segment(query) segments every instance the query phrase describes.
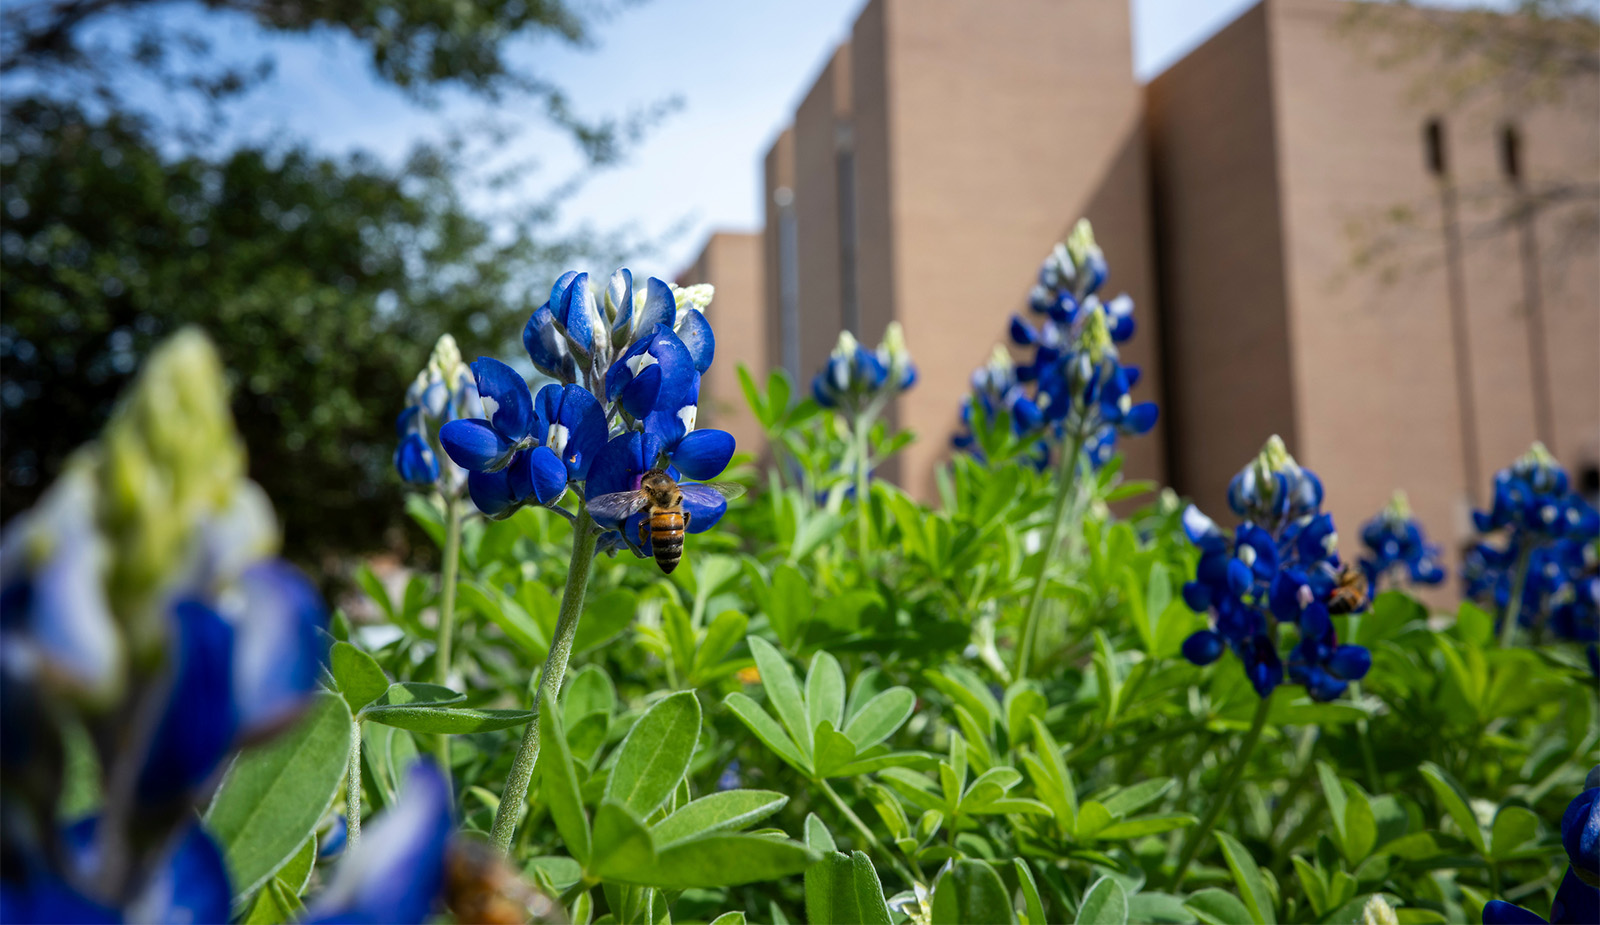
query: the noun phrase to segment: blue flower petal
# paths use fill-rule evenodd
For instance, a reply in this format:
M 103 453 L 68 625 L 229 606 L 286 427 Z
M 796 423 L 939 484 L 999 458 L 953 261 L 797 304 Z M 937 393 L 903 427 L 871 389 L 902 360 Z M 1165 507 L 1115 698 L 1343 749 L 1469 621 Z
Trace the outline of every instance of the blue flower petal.
M 1600 787 L 1585 790 L 1570 803 L 1563 815 L 1560 827 L 1563 845 L 1567 852 L 1571 864 L 1590 871 L 1600 870 Z
M 529 494 L 541 505 L 548 505 L 560 499 L 566 489 L 569 473 L 565 463 L 548 447 L 541 446 L 531 450 L 518 460 L 519 476 L 527 481 L 527 494 L 521 495 L 525 499 Z M 513 488 L 518 488 L 514 479 Z
M 608 440 L 608 426 L 604 409 L 591 392 L 577 385 L 567 385 L 563 391 L 561 407 L 556 422 L 566 428 L 565 445 L 558 453 L 567 468 L 570 479 L 580 481 L 587 478 L 592 464 Z
M 174 799 L 200 786 L 213 772 L 234 743 L 237 721 L 232 682 L 235 635 L 233 627 L 212 609 L 195 601 L 183 601 L 173 608 L 169 654 L 170 683 L 165 707 L 138 778 L 137 788 L 140 798 L 154 803 Z
M 448 783 L 434 764 L 420 759 L 411 764 L 398 800 L 376 819 L 359 844 L 347 853 L 334 873 L 333 880 L 312 909 L 311 922 L 420 923 L 429 918 L 444 882 L 446 852 L 453 827 Z
M 1209 630 L 1200 630 L 1187 637 L 1182 646 L 1182 652 L 1186 659 L 1198 666 L 1205 666 L 1213 663 L 1220 657 L 1225 648 L 1225 641 L 1221 635 Z
M 438 478 L 438 461 L 423 435 L 413 433 L 405 437 L 396 449 L 394 456 L 394 465 L 402 480 L 409 484 L 423 486 L 432 486 Z
M 1589 925 L 1600 921 L 1600 889 L 1580 879 L 1574 866 L 1570 864 L 1556 893 L 1551 910 L 1551 922 L 1555 925 Z
M 440 443 L 449 457 L 457 464 L 473 473 L 497 472 L 505 468 L 515 451 L 516 444 L 502 435 L 486 421 L 479 419 L 464 419 L 444 423 L 440 431 Z
M 618 268 L 608 280 L 606 295 L 609 306 L 615 313 L 611 328 L 613 345 L 619 346 L 631 328 L 634 308 L 633 283 L 631 271 L 625 268 Z
M 735 439 L 726 432 L 714 429 L 695 430 L 684 437 L 673 454 L 673 462 L 688 478 L 700 481 L 709 480 L 721 474 L 726 468 L 735 450 Z
M 1334 651 L 1326 663 L 1328 671 L 1336 677 L 1346 681 L 1357 681 L 1365 677 L 1371 666 L 1371 656 L 1366 648 L 1356 645 L 1340 645 Z
M 1545 919 L 1522 907 L 1500 900 L 1492 900 L 1486 903 L 1482 911 L 1482 920 L 1485 925 L 1548 925 Z
M 297 569 L 283 560 L 267 560 L 248 568 L 239 579 L 243 610 L 232 621 L 235 637 L 232 688 L 242 735 L 250 738 L 283 728 L 300 714 L 316 688 L 320 665 L 327 659 L 323 632 L 327 622 L 327 611 L 314 585 Z
M 469 471 L 467 479 L 468 494 L 479 511 L 491 519 L 499 519 L 513 512 L 522 499 L 512 484 L 513 472 L 519 468 L 517 461 L 512 464 L 496 472 Z
M 545 374 L 554 377 L 561 377 L 569 356 L 564 340 L 555 328 L 555 316 L 548 302 L 533 312 L 523 331 L 524 346 L 536 368 Z
M 1198 582 L 1188 582 L 1183 586 L 1182 593 L 1184 601 L 1194 612 L 1202 614 L 1208 612 L 1211 606 L 1211 595 L 1208 589 Z
M 490 422 L 497 432 L 514 444 L 531 434 L 534 419 L 532 398 L 526 382 L 521 375 L 505 363 L 490 357 L 480 357 L 471 364 L 480 396 L 484 400 L 486 408 L 493 402 L 494 407 L 490 415 Z
M 645 302 L 634 324 L 634 329 L 641 339 L 649 337 L 659 326 L 664 325 L 670 328 L 676 321 L 676 301 L 668 283 L 658 278 L 650 277 L 647 282 L 647 293 Z
M 1152 402 L 1145 402 L 1134 405 L 1126 414 L 1121 426 L 1125 432 L 1135 435 L 1145 434 L 1153 428 L 1158 419 L 1159 413 L 1158 406 Z
M 677 334 L 690 355 L 696 370 L 703 375 L 710 367 L 714 358 L 715 341 L 711 325 L 699 310 L 687 310 L 682 322 L 677 329 Z
M 588 285 L 588 273 L 578 273 L 566 288 L 556 315 L 565 327 L 569 336 L 586 351 L 592 351 L 595 342 L 597 315 L 594 293 Z
M 686 531 L 692 534 L 702 533 L 710 529 L 721 519 L 727 508 L 726 499 L 713 489 L 693 483 L 684 483 L 680 486 L 683 494 L 683 508 L 689 519 Z
M 164 859 L 149 883 L 134 904 L 144 920 L 160 922 L 226 922 L 230 920 L 231 885 L 220 847 L 197 825 L 191 822 L 169 856 Z

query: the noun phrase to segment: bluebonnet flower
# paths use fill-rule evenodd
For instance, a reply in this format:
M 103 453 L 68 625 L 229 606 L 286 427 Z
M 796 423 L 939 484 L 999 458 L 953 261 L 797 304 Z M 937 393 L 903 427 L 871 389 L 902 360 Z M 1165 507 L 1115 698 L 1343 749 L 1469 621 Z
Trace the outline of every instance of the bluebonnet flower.
M 894 397 L 915 385 L 917 370 L 906 347 L 903 330 L 898 322 L 890 322 L 879 347 L 872 351 L 860 344 L 850 331 L 841 331 L 837 343 L 823 367 L 812 379 L 812 395 L 820 406 L 842 412 L 852 419 L 875 416 Z
M 612 492 L 636 490 L 645 471 L 661 467 L 676 479 L 706 480 L 723 472 L 734 453 L 734 439 L 724 431 L 697 427 L 700 381 L 714 359 L 715 337 L 704 315 L 714 293 L 709 285 L 681 289 L 653 277 L 637 290 L 630 270 L 613 272 L 602 293 L 591 287 L 588 273 L 567 272 L 553 285 L 549 300 L 531 315 L 522 339 L 535 368 L 556 381 L 543 387 L 535 398 L 519 373 L 497 360 L 482 357 L 471 365 L 486 414 L 479 418 L 448 422 L 439 433 L 444 452 L 469 471 L 468 490 L 478 509 L 494 519 L 507 516 L 528 503 L 568 513 L 557 506 L 569 488 L 578 489 L 585 501 Z M 625 544 L 642 555 L 649 551 L 623 524 L 600 524 L 610 548 Z M 698 533 L 716 524 L 726 506 L 692 511 L 691 530 Z
M 1414 584 L 1436 585 L 1444 581 L 1445 571 L 1439 561 L 1440 549 L 1428 541 L 1420 525 L 1412 516 L 1405 494 L 1397 491 L 1388 505 L 1362 527 L 1361 539 L 1368 552 L 1359 561 L 1374 593 L 1385 578 L 1404 574 Z
M 449 784 L 436 766 L 430 762 L 418 760 L 409 767 L 398 803 L 382 815 L 340 862 L 330 883 L 310 906 L 312 923 L 419 923 L 429 918 L 444 888 L 447 853 L 454 828 Z
M 1543 446 L 1535 443 L 1530 452 L 1496 474 L 1491 510 L 1474 512 L 1474 522 L 1481 533 L 1500 533 L 1501 543 L 1486 537 L 1463 557 L 1462 575 L 1466 596 L 1492 610 L 1502 621 L 1515 612 L 1515 625 L 1541 632 L 1546 626 L 1562 638 L 1588 643 L 1600 638 L 1600 515 L 1570 484 L 1567 474 Z
M 1043 414 L 1020 380 L 1015 362 L 1005 347 L 996 345 L 987 364 L 973 372 L 971 379 L 971 393 L 963 402 L 961 413 L 963 429 L 952 438 L 952 445 L 982 458 L 984 454 L 975 431 L 974 410 L 981 412 L 985 425 L 990 425 L 1003 415 L 1013 437 L 1033 442 L 1033 452 L 1028 456 L 1040 470 L 1049 464 L 1049 443 L 1040 437 L 1044 422 Z
M 1134 403 L 1130 392 L 1140 379 L 1140 368 L 1122 363 L 1116 346 L 1134 335 L 1133 301 L 1124 294 L 1102 303 L 1098 292 L 1109 270 L 1088 222 L 1081 219 L 1065 242 L 1058 244 L 1041 266 L 1038 283 L 1030 293 L 1029 304 L 1036 320 L 1013 316 L 1009 334 L 1016 348 L 1033 351 L 1026 361 L 1005 372 L 995 360 L 974 376 L 974 391 L 963 408 L 964 431 L 953 439 L 958 449 L 975 446 L 971 411 L 976 403 L 990 419 L 998 408 L 1006 409 L 1015 437 L 1044 451 L 1030 454 L 1042 470 L 1049 465 L 1049 450 L 1064 443 L 1076 446 L 1096 469 L 1113 457 L 1118 436 L 1145 434 L 1155 425 L 1159 411 L 1153 402 Z
M 437 341 L 427 364 L 407 391 L 407 406 L 396 421 L 400 440 L 394 455 L 394 465 L 403 482 L 415 487 L 435 489 L 447 497 L 457 497 L 467 482 L 467 471 L 446 458 L 440 461 L 439 429 L 447 422 L 468 418 L 481 418 L 485 415 L 474 379 L 451 335 L 445 334 Z
M 1333 700 L 1370 669 L 1370 654 L 1360 646 L 1339 644 L 1331 619 L 1330 604 L 1340 567 L 1332 516 L 1321 511 L 1324 489 L 1314 473 L 1297 465 L 1278 437 L 1273 436 L 1254 461 L 1231 480 L 1228 495 L 1230 508 L 1241 520 L 1231 537 L 1191 504 L 1182 517 L 1185 534 L 1202 551 L 1195 579 L 1184 586 L 1183 597 L 1193 611 L 1211 614 L 1213 627 L 1193 633 L 1183 644 L 1184 655 L 1196 665 L 1208 665 L 1232 648 L 1259 696 L 1266 698 L 1284 680 L 1285 664 L 1279 649 L 1279 626 L 1289 623 L 1298 629 L 1298 641 L 1290 651 L 1286 672 L 1291 683 L 1302 685 L 1315 700 Z
M 1561 839 L 1569 864 L 1555 895 L 1548 920 L 1549 925 L 1590 925 L 1600 921 L 1600 766 L 1589 772 L 1585 790 L 1569 804 L 1561 820 Z M 1500 900 L 1492 900 L 1484 905 L 1482 919 L 1485 925 L 1544 925 L 1548 921 L 1524 907 Z
M 724 768 L 718 778 L 716 787 L 719 792 L 739 789 L 742 785 L 741 763 L 735 758 Z
M 217 847 L 195 826 L 193 813 L 231 754 L 288 726 L 309 702 L 324 654 L 325 609 L 311 584 L 276 557 L 277 529 L 266 496 L 244 476 L 242 449 L 228 413 L 222 372 L 208 340 L 185 330 L 156 349 L 94 448 L 77 456 L 35 510 L 19 515 L 0 542 L 0 673 L 5 769 L 9 793 L 33 811 L 34 825 L 4 832 L 9 863 L 2 892 L 6 920 L 68 920 L 81 918 L 225 921 L 231 896 Z M 55 824 L 61 754 L 58 721 L 72 716 L 89 730 L 101 769 L 130 768 L 129 786 L 104 787 L 109 803 L 101 813 L 58 830 Z

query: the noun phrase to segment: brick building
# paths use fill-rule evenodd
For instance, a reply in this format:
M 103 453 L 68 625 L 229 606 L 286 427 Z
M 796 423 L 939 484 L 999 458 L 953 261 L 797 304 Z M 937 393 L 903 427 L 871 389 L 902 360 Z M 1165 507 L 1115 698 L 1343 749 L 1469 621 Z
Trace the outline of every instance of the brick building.
M 920 435 L 890 477 L 926 497 L 973 370 L 1024 304 L 1038 261 L 1081 215 L 1091 219 L 1113 270 L 1106 291 L 1132 294 L 1140 327 L 1124 356 L 1146 370 L 1135 397 L 1159 400 L 1163 423 L 1149 436 L 1125 441 L 1130 474 L 1164 481 L 1211 511 L 1223 512 L 1226 481 L 1274 431 L 1325 480 L 1333 512 L 1347 532 L 1403 487 L 1420 518 L 1447 547 L 1466 536 L 1468 504 L 1484 500 L 1490 476 L 1538 438 L 1591 486 L 1600 454 L 1600 265 L 1594 238 L 1573 240 L 1573 210 L 1549 209 L 1532 220 L 1503 221 L 1516 197 L 1566 179 L 1592 183 L 1600 164 L 1600 80 L 1590 75 L 1567 88 L 1559 104 L 1519 112 L 1488 98 L 1464 107 L 1432 108 L 1415 93 L 1419 70 L 1379 67 L 1339 25 L 1348 6 L 1339 0 L 1265 0 L 1143 87 L 1133 79 L 1127 0 L 870 0 L 764 159 L 766 227 L 736 249 L 757 265 L 736 267 L 729 235 L 717 234 L 685 281 L 716 282 L 720 363 L 786 369 L 805 382 L 844 327 L 873 344 L 891 319 L 901 321 L 923 378 L 894 408 L 897 423 Z M 1388 251 L 1399 272 L 1360 265 L 1361 237 L 1388 233 L 1382 216 L 1402 208 L 1418 219 L 1413 234 Z M 713 402 L 739 400 L 717 383 Z

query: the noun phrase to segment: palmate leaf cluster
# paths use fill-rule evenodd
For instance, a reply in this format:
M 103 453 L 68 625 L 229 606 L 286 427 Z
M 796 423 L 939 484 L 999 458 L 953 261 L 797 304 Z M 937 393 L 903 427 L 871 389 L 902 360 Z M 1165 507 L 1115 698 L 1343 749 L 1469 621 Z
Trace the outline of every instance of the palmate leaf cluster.
M 1029 465 L 952 460 L 931 507 L 874 482 L 871 545 L 865 558 L 853 546 L 855 507 L 816 461 L 847 436 L 803 402 L 790 412 L 751 382 L 759 417 L 782 439 L 764 490 L 732 508 L 723 527 L 697 537 L 670 578 L 630 556 L 597 562 L 565 691 L 539 721 L 544 745 L 511 857 L 525 879 L 579 921 L 1000 922 L 1355 922 L 1379 896 L 1400 922 L 1479 921 L 1486 901 L 1502 897 L 1543 912 L 1567 864 L 1558 823 L 1597 754 L 1595 679 L 1579 648 L 1501 648 L 1490 616 L 1469 603 L 1443 614 L 1398 591 L 1382 592 L 1364 614 L 1338 617 L 1340 638 L 1371 649 L 1375 665 L 1358 692 L 1324 704 L 1287 685 L 1272 692 L 1266 728 L 1229 803 L 1181 884 L 1170 882 L 1180 845 L 1217 795 L 1260 699 L 1239 670 L 1194 667 L 1179 654 L 1184 638 L 1205 623 L 1179 593 L 1197 557 L 1176 523 L 1177 499 L 1120 480 L 1115 461 L 1093 479 L 1063 554 L 1047 572 L 1049 607 L 1030 681 L 1013 682 L 1003 656 L 1020 619 L 1053 484 Z M 447 733 L 462 828 L 486 832 L 554 630 L 572 531 L 567 519 L 529 508 L 499 522 L 470 521 L 464 531 L 455 690 L 426 685 L 437 585 L 421 575 L 396 600 L 374 576 L 363 578 L 387 625 L 355 627 L 336 617 L 331 686 L 344 694 L 337 711 L 361 718 L 363 803 L 380 816 L 396 800 L 396 769 Z M 238 901 L 263 914 L 292 903 L 308 815 L 272 817 L 289 831 L 233 835 L 230 852 L 270 843 L 283 865 L 266 886 L 240 875 Z M 331 748 L 314 807 L 341 811 L 349 794 L 325 782 L 343 747 Z M 427 534 L 444 541 L 441 510 L 417 496 L 409 509 Z M 1148 504 L 1124 520 L 1106 502 L 1131 496 Z

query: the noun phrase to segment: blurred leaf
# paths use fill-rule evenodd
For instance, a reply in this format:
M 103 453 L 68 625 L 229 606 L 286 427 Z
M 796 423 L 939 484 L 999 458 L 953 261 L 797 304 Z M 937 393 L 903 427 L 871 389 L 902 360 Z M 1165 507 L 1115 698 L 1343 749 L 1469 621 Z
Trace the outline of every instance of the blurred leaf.
M 1102 877 L 1091 886 L 1084 896 L 1075 920 L 1078 925 L 1125 925 L 1128 921 L 1128 903 L 1126 893 L 1121 884 L 1111 877 Z
M 989 864 L 980 860 L 964 858 L 956 860 L 938 876 L 932 889 L 932 925 L 1010 925 L 1015 922 L 1009 894 L 999 876 Z

